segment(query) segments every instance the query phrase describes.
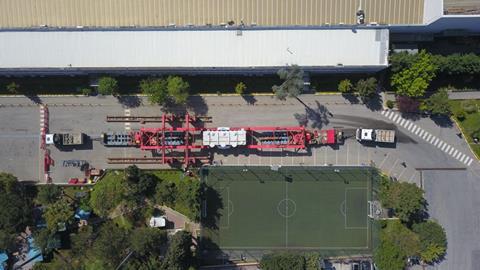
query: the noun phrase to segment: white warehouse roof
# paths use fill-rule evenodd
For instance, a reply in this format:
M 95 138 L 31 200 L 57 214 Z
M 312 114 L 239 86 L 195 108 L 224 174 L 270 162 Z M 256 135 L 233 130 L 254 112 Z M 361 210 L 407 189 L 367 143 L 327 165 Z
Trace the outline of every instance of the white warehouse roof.
M 248 68 L 279 67 L 291 64 L 309 67 L 342 66 L 387 66 L 388 44 L 388 29 L 332 29 L 318 30 L 207 30 L 203 31 L 191 30 L 103 31 L 0 31 L 0 69 L 91 68 L 218 68 Z

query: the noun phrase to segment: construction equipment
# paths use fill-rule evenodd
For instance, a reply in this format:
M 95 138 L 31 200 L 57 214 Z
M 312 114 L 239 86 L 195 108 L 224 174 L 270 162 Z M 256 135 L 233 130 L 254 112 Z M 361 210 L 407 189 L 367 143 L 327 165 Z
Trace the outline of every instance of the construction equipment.
M 395 130 L 373 129 L 366 129 L 360 128 L 356 130 L 356 139 L 359 141 L 366 141 L 382 143 L 394 143 L 395 141 Z
M 52 134 L 46 134 L 45 141 L 46 145 L 51 145 L 53 144 L 57 146 L 72 146 L 81 145 L 85 142 L 84 141 L 85 134 L 81 133 L 56 133 Z
M 184 116 L 170 115 L 161 115 L 161 126 L 156 128 L 149 128 L 143 127 L 135 131 L 116 133 L 110 132 L 102 134 L 102 141 L 105 146 L 136 146 L 143 150 L 151 150 L 155 157 L 113 157 L 108 159 L 108 164 L 151 164 L 180 162 L 187 166 L 198 162 L 207 164 L 211 160 L 209 154 L 205 154 L 206 150 L 214 148 L 227 149 L 236 147 L 261 150 L 276 149 L 288 149 L 297 151 L 311 146 L 335 144 L 343 142 L 343 131 L 335 129 L 308 131 L 302 126 L 279 127 L 275 126 L 231 127 L 218 127 L 214 128 L 196 127 L 195 125 L 203 119 L 211 121 L 211 117 L 198 117 L 185 114 Z M 131 118 L 133 116 L 121 117 L 110 116 L 106 118 L 118 123 L 122 119 Z M 149 118 L 137 115 L 134 119 L 149 119 Z M 176 121 L 182 123 L 180 126 L 172 123 Z

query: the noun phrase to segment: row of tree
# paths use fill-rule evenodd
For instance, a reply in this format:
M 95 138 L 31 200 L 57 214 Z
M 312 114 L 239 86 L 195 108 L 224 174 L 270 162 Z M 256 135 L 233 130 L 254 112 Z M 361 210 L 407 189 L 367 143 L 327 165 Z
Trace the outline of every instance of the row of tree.
M 367 101 L 375 95 L 377 90 L 377 82 L 376 78 L 372 77 L 370 77 L 370 78 L 358 80 L 354 86 L 351 81 L 349 79 L 345 79 L 339 82 L 338 89 L 338 91 L 344 94 L 348 94 L 353 92 L 355 90 L 363 101 Z
M 480 55 L 471 53 L 467 54 L 453 54 L 445 56 L 441 55 L 431 55 L 431 60 L 434 65 L 438 67 L 438 72 L 442 74 L 449 75 L 476 75 L 480 74 Z M 413 63 L 417 62 L 419 58 L 423 58 L 422 54 L 411 54 L 404 52 L 399 53 L 394 53 L 390 55 L 390 59 L 389 59 L 392 73 L 397 73 L 413 65 Z
M 321 268 L 320 262 L 321 260 L 320 254 L 316 253 L 311 253 L 303 254 L 299 253 L 283 252 L 273 253 L 264 255 L 261 260 L 260 264 L 260 268 L 264 270 L 316 270 Z
M 384 207 L 392 209 L 398 220 L 392 220 L 382 221 L 382 227 L 380 235 L 380 244 L 374 255 L 374 261 L 381 270 L 400 270 L 405 268 L 407 262 L 407 258 L 419 258 L 424 264 L 432 264 L 442 259 L 446 252 L 447 244 L 446 235 L 444 230 L 439 224 L 432 220 L 426 219 L 427 215 L 426 210 L 426 202 L 423 196 L 423 191 L 414 184 L 402 182 L 392 182 L 383 177 L 379 194 L 379 199 Z

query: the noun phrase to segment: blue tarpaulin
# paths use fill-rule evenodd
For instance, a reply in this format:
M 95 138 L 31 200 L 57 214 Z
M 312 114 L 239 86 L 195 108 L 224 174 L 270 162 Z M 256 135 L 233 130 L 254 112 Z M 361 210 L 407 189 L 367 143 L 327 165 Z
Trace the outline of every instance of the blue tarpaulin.
M 4 270 L 6 266 L 6 261 L 8 260 L 8 256 L 5 252 L 1 252 L 3 253 L 0 253 L 0 270 Z

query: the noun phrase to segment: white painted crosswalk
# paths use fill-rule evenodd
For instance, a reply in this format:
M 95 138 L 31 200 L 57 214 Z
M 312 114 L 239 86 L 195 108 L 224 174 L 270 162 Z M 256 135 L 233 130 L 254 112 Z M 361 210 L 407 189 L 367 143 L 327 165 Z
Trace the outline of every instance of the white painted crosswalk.
M 413 134 L 414 134 L 429 143 L 438 148 L 442 151 L 468 166 L 470 166 L 474 160 L 474 159 L 467 154 L 463 153 L 447 143 L 441 140 L 437 137 L 424 130 L 419 126 L 418 126 L 411 121 L 402 117 L 401 115 L 393 111 L 389 110 L 383 110 L 381 113 L 382 115 L 398 125 L 406 129 Z

